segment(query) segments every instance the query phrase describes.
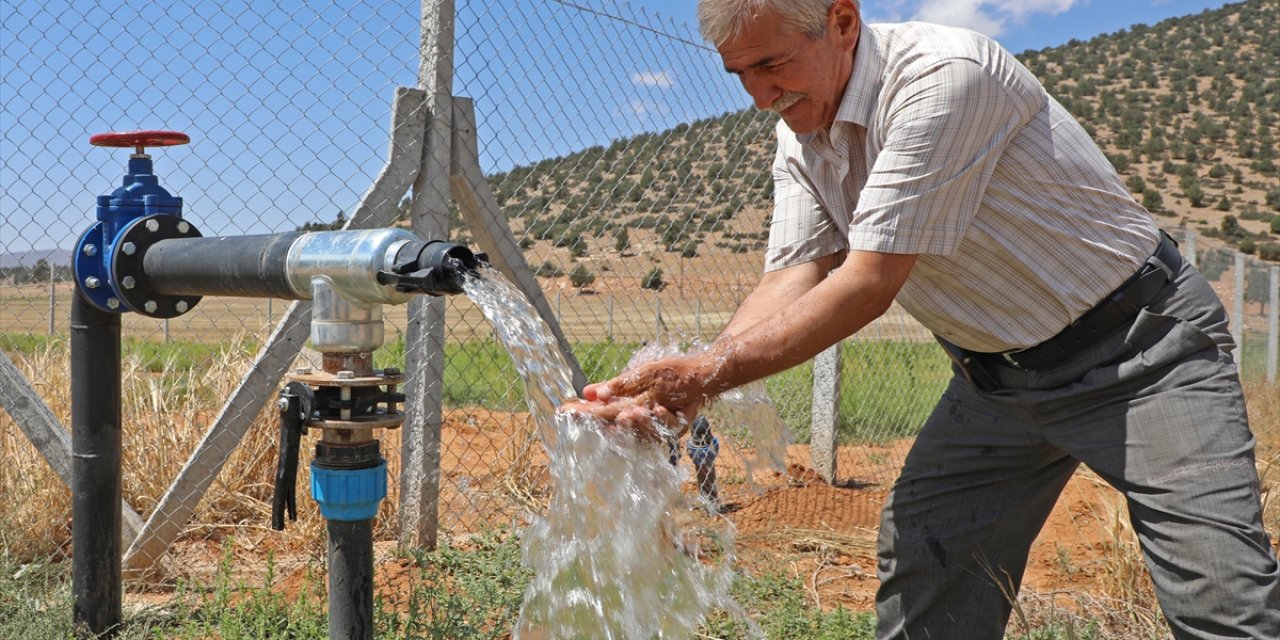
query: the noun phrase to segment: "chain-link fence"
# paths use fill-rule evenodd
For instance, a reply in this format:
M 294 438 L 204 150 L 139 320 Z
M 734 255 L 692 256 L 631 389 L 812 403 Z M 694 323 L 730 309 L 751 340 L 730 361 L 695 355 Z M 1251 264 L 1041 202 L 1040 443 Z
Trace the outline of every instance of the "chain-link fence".
M 92 221 L 93 198 L 115 189 L 125 168 L 125 154 L 87 146 L 88 135 L 109 130 L 174 129 L 190 133 L 192 144 L 152 151 L 162 186 L 185 200 L 184 214 L 207 236 L 269 233 L 343 223 L 405 226 L 433 215 L 452 239 L 493 251 L 465 206 L 428 202 L 427 175 L 419 175 L 412 196 L 387 198 L 373 187 L 395 161 L 388 122 L 398 122 L 397 86 L 441 90 L 439 70 L 420 62 L 428 43 L 446 41 L 414 1 L 259 4 L 254 2 L 78 4 L 60 6 L 3 0 L 0 127 L 0 345 L 14 366 L 6 406 L 24 408 L 0 417 L 0 531 L 12 553 L 55 556 L 69 553 L 70 501 L 55 460 L 69 417 L 67 348 L 71 247 Z M 589 380 L 613 375 L 645 341 L 711 339 L 758 279 L 770 200 L 771 116 L 746 109 L 748 100 L 714 54 L 690 29 L 606 0 L 573 3 L 544 0 L 524 3 L 459 2 L 445 93 L 472 99 L 481 183 L 452 186 L 476 197 L 469 209 L 500 215 Z M 180 573 L 204 546 L 233 532 L 252 532 L 262 545 L 313 545 L 325 535 L 317 510 L 303 506 L 300 523 L 273 537 L 258 532 L 269 522 L 276 429 L 273 402 L 285 370 L 302 365 L 286 349 L 271 351 L 306 318 L 286 301 L 207 297 L 192 312 L 167 321 L 125 316 L 124 478 L 126 545 L 142 564 Z M 515 371 L 480 314 L 465 298 L 446 303 L 443 378 L 429 382 L 443 398 L 439 527 L 447 535 L 463 535 L 496 525 L 518 525 L 545 501 L 544 464 Z M 929 410 L 947 378 L 945 360 L 926 332 L 896 309 L 843 346 L 837 428 L 844 484 L 883 490 L 891 483 L 906 443 Z M 1199 261 L 1241 319 L 1245 376 L 1275 376 L 1275 266 L 1250 259 L 1241 264 L 1202 243 Z M 769 380 L 772 398 L 800 444 L 807 442 L 815 404 L 811 364 Z M 387 307 L 387 342 L 374 358 L 378 366 L 403 366 L 410 329 L 406 306 Z M 442 130 L 439 113 L 416 142 L 451 135 L 454 165 L 469 133 L 456 105 Z M 397 489 L 379 514 L 380 537 L 395 538 Z M 393 469 L 399 467 L 400 433 L 380 434 Z M 446 161 L 424 167 L 466 181 L 469 174 Z M 759 487 L 786 484 L 781 476 L 741 473 Z M 860 517 L 873 525 L 879 504 L 873 499 Z

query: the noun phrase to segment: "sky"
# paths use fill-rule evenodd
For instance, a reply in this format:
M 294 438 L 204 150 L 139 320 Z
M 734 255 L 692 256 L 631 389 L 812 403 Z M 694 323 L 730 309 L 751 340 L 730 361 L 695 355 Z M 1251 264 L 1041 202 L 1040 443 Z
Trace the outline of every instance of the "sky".
M 1084 40 L 1140 23 L 1151 25 L 1166 18 L 1187 15 L 1229 4 L 1220 0 L 864 0 L 861 5 L 867 22 L 895 22 L 917 20 L 966 27 L 996 38 L 1006 48 L 1016 53 L 1064 44 L 1073 38 Z M 632 5 L 692 25 L 696 24 L 696 2 L 692 0 L 629 0 Z
M 160 183 L 186 202 L 185 214 L 207 235 L 278 232 L 350 212 L 384 165 L 393 89 L 418 84 L 419 0 L 165 0 L 0 0 L 0 254 L 69 247 L 93 221 L 95 197 L 115 189 L 123 172 L 125 152 L 89 147 L 90 134 L 113 130 L 174 129 L 191 134 L 192 144 L 154 152 Z M 748 107 L 751 102 L 709 47 L 697 37 L 694 0 L 456 0 L 454 94 L 475 99 L 482 170 L 492 173 Z M 1222 6 L 1225 2 L 1196 0 L 866 0 L 863 9 L 868 22 L 920 19 L 974 28 L 996 38 L 1014 52 L 1047 47 Z

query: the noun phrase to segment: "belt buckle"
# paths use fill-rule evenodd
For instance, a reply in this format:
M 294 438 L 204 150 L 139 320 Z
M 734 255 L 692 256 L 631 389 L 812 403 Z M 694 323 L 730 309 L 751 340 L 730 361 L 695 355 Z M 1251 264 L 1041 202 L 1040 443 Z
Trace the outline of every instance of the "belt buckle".
M 1001 352 L 998 355 L 1003 362 L 1011 366 L 1020 370 L 1026 370 L 1015 358 L 1016 355 L 1026 351 L 1026 349 L 1020 349 L 1011 351 Z

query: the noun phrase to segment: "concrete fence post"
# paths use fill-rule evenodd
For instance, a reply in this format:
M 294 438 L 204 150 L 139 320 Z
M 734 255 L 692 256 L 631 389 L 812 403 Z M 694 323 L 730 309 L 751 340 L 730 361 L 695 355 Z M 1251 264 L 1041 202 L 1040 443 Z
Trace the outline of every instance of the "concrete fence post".
M 836 479 L 837 470 L 836 455 L 836 434 L 838 430 L 841 377 L 841 362 L 840 353 L 841 343 L 838 342 L 815 357 L 813 368 L 814 376 L 810 436 L 810 450 L 813 469 L 829 483 L 833 483 Z

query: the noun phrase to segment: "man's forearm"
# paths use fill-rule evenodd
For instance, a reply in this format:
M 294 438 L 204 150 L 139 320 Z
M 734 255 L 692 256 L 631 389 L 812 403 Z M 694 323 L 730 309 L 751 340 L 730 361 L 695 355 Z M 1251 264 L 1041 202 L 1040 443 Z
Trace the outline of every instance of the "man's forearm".
M 740 334 L 762 321 L 772 317 L 781 310 L 798 299 L 820 283 L 837 263 L 840 256 L 833 255 L 819 258 L 811 262 L 766 274 L 738 308 L 716 339 Z
M 771 311 L 766 318 L 759 318 L 740 332 L 718 341 L 712 355 L 715 365 L 709 385 L 715 393 L 776 373 L 801 363 L 861 329 L 888 309 L 914 264 L 915 257 L 864 253 L 797 298 Z

